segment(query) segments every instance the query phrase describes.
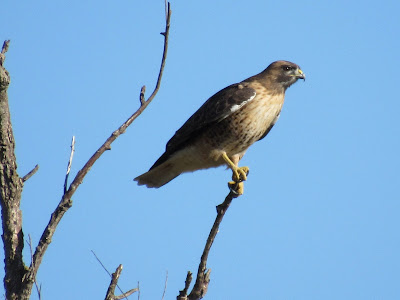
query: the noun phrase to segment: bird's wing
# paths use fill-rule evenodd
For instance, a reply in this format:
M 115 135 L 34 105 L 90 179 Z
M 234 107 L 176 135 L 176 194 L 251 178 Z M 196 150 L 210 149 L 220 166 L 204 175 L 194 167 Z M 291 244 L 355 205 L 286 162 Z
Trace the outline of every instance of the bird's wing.
M 221 121 L 239 109 L 244 105 L 252 100 L 256 95 L 256 91 L 250 87 L 246 87 L 242 84 L 236 84 L 229 86 L 218 92 L 210 98 L 192 115 L 167 143 L 166 150 L 169 151 L 179 147 L 180 145 L 184 143 L 195 134 L 197 134 L 204 128 L 213 123 Z
M 207 127 L 212 124 L 220 121 L 226 118 L 239 109 L 244 105 L 254 99 L 256 95 L 256 91 L 245 83 L 237 83 L 227 87 L 218 92 L 207 100 L 184 124 L 167 143 L 164 155 L 160 157 L 152 167 L 153 168 L 159 165 L 168 159 L 169 156 L 176 151 L 181 149 L 185 143 L 199 134 Z

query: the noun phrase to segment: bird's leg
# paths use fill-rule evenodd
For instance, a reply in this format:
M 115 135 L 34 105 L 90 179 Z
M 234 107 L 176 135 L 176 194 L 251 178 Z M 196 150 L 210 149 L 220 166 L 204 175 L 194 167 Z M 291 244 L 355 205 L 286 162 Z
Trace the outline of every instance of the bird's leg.
M 232 176 L 232 180 L 237 183 L 240 182 L 245 181 L 247 180 L 247 176 L 249 172 L 249 168 L 247 167 L 238 167 L 239 158 L 234 157 L 235 162 L 234 162 L 229 158 L 225 152 L 222 155 L 222 157 L 228 166 L 232 171 L 233 172 Z
M 228 185 L 230 189 L 238 195 L 242 195 L 244 190 L 244 186 L 243 181 L 247 180 L 247 176 L 249 172 L 249 168 L 247 167 L 238 167 L 239 157 L 240 156 L 235 156 L 233 157 L 233 161 L 229 158 L 225 152 L 222 155 L 222 157 L 228 166 L 232 171 L 233 172 L 232 177 L 232 181 L 228 182 Z

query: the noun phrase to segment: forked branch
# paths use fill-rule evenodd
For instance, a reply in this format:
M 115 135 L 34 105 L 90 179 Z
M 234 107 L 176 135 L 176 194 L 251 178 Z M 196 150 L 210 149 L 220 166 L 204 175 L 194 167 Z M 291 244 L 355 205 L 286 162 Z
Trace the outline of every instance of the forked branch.
M 106 295 L 105 300 L 118 300 L 123 299 L 128 297 L 139 290 L 139 288 L 132 289 L 118 296 L 114 295 L 117 284 L 122 271 L 123 266 L 120 264 L 112 275 L 111 277 L 111 281 Z
M 8 72 L 3 66 L 6 57 L 5 54 L 9 46 L 10 40 L 4 42 L 0 54 L 0 198 L 2 225 L 2 237 L 4 249 L 4 254 L 5 274 L 4 279 L 5 295 L 7 299 L 16 299 L 16 295 L 20 293 L 22 284 L 22 280 L 26 274 L 26 269 L 23 260 L 23 253 L 24 241 L 22 227 L 22 214 L 20 207 L 21 195 L 24 183 L 17 173 L 17 166 L 15 152 L 15 142 L 12 127 L 7 90 L 10 83 L 10 77 Z
M 130 116 L 118 129 L 114 131 L 106 141 L 97 149 L 84 166 L 77 174 L 68 188 L 65 188 L 65 191 L 58 205 L 52 214 L 50 220 L 43 233 L 40 239 L 33 256 L 33 259 L 28 271 L 28 278 L 32 279 L 35 278 L 39 267 L 42 261 L 44 255 L 50 243 L 58 225 L 64 214 L 72 205 L 72 201 L 71 199 L 77 189 L 80 185 L 91 168 L 104 152 L 111 149 L 111 145 L 132 123 L 146 108 L 154 98 L 158 91 L 159 90 L 167 56 L 170 21 L 171 14 L 170 3 L 166 3 L 166 17 L 165 30 L 162 34 L 164 38 L 164 43 L 162 59 L 157 81 L 156 85 L 153 92 L 146 101 L 144 97 L 144 89 L 142 88 L 141 93 L 143 96 L 141 96 L 141 104 L 137 111 Z M 27 284 L 25 288 L 31 290 L 32 286 Z

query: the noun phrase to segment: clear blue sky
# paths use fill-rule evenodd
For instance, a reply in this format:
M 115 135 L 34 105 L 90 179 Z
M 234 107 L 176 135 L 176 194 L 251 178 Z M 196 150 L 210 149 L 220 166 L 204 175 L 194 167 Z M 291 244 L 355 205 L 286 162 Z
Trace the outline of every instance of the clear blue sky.
M 228 191 L 226 184 L 232 173 L 222 168 L 185 174 L 158 190 L 136 186 L 132 179 L 147 170 L 162 153 L 169 138 L 206 99 L 223 87 L 258 73 L 274 60 L 284 59 L 300 64 L 308 79 L 289 88 L 280 119 L 267 138 L 250 148 L 241 163 L 251 168 L 243 196 L 235 200 L 226 215 L 210 255 L 208 266 L 213 269 L 207 299 L 400 299 L 400 201 L 400 136 L 399 115 L 400 25 L 398 1 L 226 1 L 173 1 L 169 54 L 160 93 L 145 112 L 95 165 L 73 198 L 74 204 L 64 217 L 45 256 L 38 275 L 44 299 L 103 299 L 110 280 L 90 251 L 95 252 L 111 272 L 121 263 L 125 266 L 119 284 L 126 291 L 140 283 L 142 299 L 162 299 L 166 270 L 169 274 L 166 299 L 174 299 L 184 284 L 187 270 L 196 272 L 204 244 L 216 214 L 215 206 L 222 202 Z M 19 174 L 23 176 L 38 163 L 41 170 L 25 184 L 22 203 L 25 235 L 31 234 L 35 246 L 61 196 L 72 134 L 76 136 L 76 149 L 72 169 L 73 176 L 107 137 L 138 108 L 140 87 L 145 84 L 149 95 L 156 81 L 162 52 L 164 21 L 164 1 L 40 1 L 19 3 L 7 0 L 2 5 L 0 40 L 12 39 L 5 65 L 12 77 L 9 96 L 16 142 Z M 3 278 L 3 251 L 0 274 Z M 29 263 L 29 251 L 26 247 L 25 256 Z M 32 299 L 38 299 L 34 290 Z

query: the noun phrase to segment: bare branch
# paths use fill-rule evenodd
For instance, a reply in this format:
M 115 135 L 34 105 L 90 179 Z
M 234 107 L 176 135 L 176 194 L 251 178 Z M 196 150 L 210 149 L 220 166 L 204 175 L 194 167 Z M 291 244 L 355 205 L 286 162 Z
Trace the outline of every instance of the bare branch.
M 168 272 L 167 270 L 166 275 L 165 284 L 163 294 L 161 300 L 164 300 L 165 295 L 167 287 L 168 277 Z
M 3 64 L 3 63 L 5 59 L 5 53 L 8 51 L 10 40 L 5 40 L 7 41 L 4 41 L 0 55 L 0 65 L 2 68 Z
M 130 295 L 138 290 L 139 288 L 128 290 L 130 291 L 124 292 L 122 290 L 116 282 L 116 285 L 122 294 L 123 295 L 118 296 L 118 297 L 114 296 L 115 298 L 113 299 L 117 299 L 119 297 L 122 297 L 118 299 L 121 299 L 126 298 Z M 111 278 L 113 278 L 114 274 L 111 274 L 104 265 L 92 249 L 91 251 L 99 263 Z M 122 265 L 120 265 L 121 269 L 122 271 Z M 115 291 L 115 286 L 114 289 Z M 118 279 L 117 280 L 118 282 Z M 125 295 L 127 296 L 124 296 Z
M 2 236 L 4 251 L 5 274 L 4 279 L 5 295 L 6 299 L 22 299 L 27 294 L 21 293 L 24 279 L 30 282 L 32 287 L 33 282 L 26 276 L 27 270 L 23 261 L 23 257 L 22 253 L 24 244 L 22 225 L 22 213 L 20 209 L 20 205 L 23 182 L 17 172 L 17 166 L 15 152 L 15 142 L 12 127 L 9 106 L 7 91 L 10 83 L 10 77 L 8 72 L 3 66 L 5 59 L 5 54 L 8 48 L 10 41 L 5 41 L 0 54 L 0 153 L 0 198 L 2 225 L 3 232 Z
M 113 273 L 111 277 L 111 281 L 106 295 L 105 300 L 114 300 L 114 295 L 115 289 L 117 285 L 118 280 L 122 271 L 122 265 L 120 264 L 117 268 L 115 272 L 116 273 Z
M 134 293 L 140 290 L 138 289 L 140 288 L 135 288 L 133 289 L 132 289 L 126 292 L 125 293 L 118 296 L 114 296 L 114 299 L 116 300 L 125 299 L 123 298 L 129 299 L 126 297 L 128 297 Z
M 33 263 L 33 255 L 32 240 L 30 235 L 28 235 L 29 239 L 27 242 L 29 246 L 30 250 L 31 259 L 31 263 L 34 269 L 35 267 Z M 39 300 L 41 300 L 41 285 L 39 288 L 36 278 L 33 278 L 38 295 Z
M 192 272 L 188 271 L 185 282 L 185 286 L 183 290 L 181 290 L 179 295 L 177 296 L 177 300 L 187 300 L 188 298 L 187 294 L 192 280 Z
M 30 172 L 23 177 L 22 176 L 22 180 L 21 178 L 22 182 L 26 182 L 29 179 L 38 171 L 39 167 L 39 165 L 36 165 Z
M 68 180 L 69 175 L 71 168 L 73 157 L 75 150 L 75 136 L 73 136 L 72 139 L 71 144 L 71 148 L 70 157 L 68 163 L 67 168 L 64 185 L 64 195 L 67 192 Z
M 167 0 L 164 1 L 165 7 L 165 18 L 168 19 L 168 15 L 170 10 L 169 3 Z
M 110 136 L 98 149 L 86 163 L 82 169 L 77 174 L 67 190 L 62 197 L 60 202 L 52 214 L 50 220 L 43 233 L 36 248 L 33 258 L 36 266 L 40 265 L 44 255 L 51 241 L 57 227 L 64 214 L 72 205 L 72 201 L 71 199 L 76 190 L 83 181 L 83 180 L 94 164 L 106 150 L 111 149 L 111 144 L 122 134 L 123 134 L 132 123 L 145 109 L 155 96 L 160 88 L 161 80 L 165 65 L 167 54 L 171 12 L 169 2 L 168 4 L 168 13 L 166 19 L 163 54 L 157 81 L 154 91 L 150 96 L 139 108 L 133 115 L 116 130 Z M 37 268 L 35 269 L 30 268 L 30 272 L 33 272 L 32 276 L 35 277 L 37 272 Z
M 207 269 L 207 261 L 210 250 L 217 234 L 221 223 L 225 214 L 231 203 L 233 199 L 240 196 L 232 190 L 226 197 L 223 203 L 222 203 L 216 207 L 217 211 L 217 215 L 207 240 L 201 259 L 198 270 L 196 281 L 194 286 L 192 290 L 188 296 L 187 295 L 188 288 L 190 284 L 191 278 L 191 274 L 189 271 L 185 283 L 185 289 L 181 291 L 177 299 L 180 300 L 195 300 L 203 298 L 207 292 L 208 286 L 210 279 L 210 275 L 211 269 Z
M 172 11 L 171 11 L 169 2 L 167 2 L 166 21 L 166 25 L 165 30 L 162 34 L 164 37 L 164 47 L 162 60 L 158 77 L 157 81 L 156 86 L 153 92 L 147 100 L 145 105 L 147 106 L 153 99 L 157 93 L 160 87 L 162 77 L 165 65 L 167 55 L 168 45 L 169 32 L 170 24 L 170 19 Z
M 1 54 L 4 54 L 8 51 L 10 40 L 5 40 L 3 43 Z
M 126 298 L 131 295 L 137 291 L 138 291 L 138 288 L 132 289 L 127 292 L 122 294 L 123 295 L 116 296 L 114 295 L 117 284 L 122 271 L 123 266 L 121 264 L 117 267 L 116 271 L 112 274 L 112 278 L 106 295 L 105 300 L 118 300 Z
M 77 174 L 71 184 L 67 187 L 68 176 L 70 168 L 69 164 L 65 181 L 64 193 L 58 205 L 52 214 L 48 224 L 45 229 L 33 254 L 30 268 L 24 265 L 22 253 L 24 243 L 22 227 L 22 214 L 20 208 L 20 203 L 23 183 L 36 172 L 37 167 L 21 179 L 18 175 L 15 153 L 15 144 L 10 117 L 7 92 L 10 81 L 9 73 L 2 67 L 9 44 L 9 40 L 4 42 L 0 55 L 0 149 L 0 201 L 2 211 L 3 243 L 4 247 L 5 275 L 4 279 L 6 296 L 7 299 L 28 299 L 40 265 L 57 227 L 64 214 L 72 205 L 72 197 L 93 165 L 105 151 L 111 149 L 111 145 L 132 123 L 146 108 L 156 95 L 160 87 L 162 75 L 164 70 L 167 53 L 171 10 L 168 2 L 164 38 L 164 46 L 160 69 L 156 85 L 153 92 L 148 99 L 144 101 L 144 89 L 140 108 L 108 138 L 105 142 L 92 156 Z M 73 149 L 69 160 L 72 161 Z

